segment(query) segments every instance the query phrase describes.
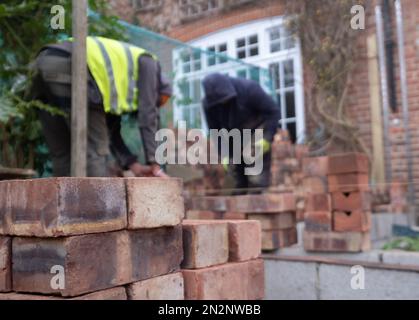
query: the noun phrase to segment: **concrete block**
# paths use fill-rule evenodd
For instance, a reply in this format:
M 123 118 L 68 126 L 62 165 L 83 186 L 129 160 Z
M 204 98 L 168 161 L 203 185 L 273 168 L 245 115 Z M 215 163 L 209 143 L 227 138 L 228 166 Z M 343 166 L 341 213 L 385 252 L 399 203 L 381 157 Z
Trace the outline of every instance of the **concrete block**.
M 390 251 L 383 251 L 382 254 L 382 262 L 388 264 L 411 266 L 418 267 L 419 265 L 419 253 L 417 252 L 409 252 L 394 250 Z
M 208 220 L 185 220 L 183 223 L 183 239 L 184 259 L 182 265 L 182 269 L 189 269 L 202 268 L 224 263 L 228 261 L 229 252 L 228 227 L 227 223 L 221 221 L 217 222 Z
M 173 178 L 168 179 L 156 178 L 126 178 L 128 215 L 128 228 L 133 229 L 154 228 L 168 226 L 174 226 L 180 224 L 183 219 L 185 214 L 184 201 L 182 194 L 183 190 L 182 180 Z
M 184 285 L 183 276 L 181 272 L 175 273 L 161 276 L 141 281 L 128 285 L 127 290 L 129 300 L 184 300 Z

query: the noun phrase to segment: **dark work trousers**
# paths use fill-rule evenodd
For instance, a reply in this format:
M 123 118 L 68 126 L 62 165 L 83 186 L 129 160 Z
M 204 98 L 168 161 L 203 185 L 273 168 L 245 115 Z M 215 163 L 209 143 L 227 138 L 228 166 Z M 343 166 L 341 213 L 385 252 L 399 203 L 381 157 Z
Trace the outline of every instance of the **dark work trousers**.
M 71 99 L 65 98 L 54 98 L 49 103 L 59 108 L 68 114 L 68 118 L 59 115 L 54 116 L 45 111 L 39 111 L 39 117 L 42 124 L 43 130 L 53 163 L 53 174 L 57 177 L 63 177 L 70 176 L 71 172 Z M 103 106 L 88 106 L 88 123 L 87 134 L 88 138 L 87 153 L 87 175 L 90 177 L 104 177 L 108 175 L 107 164 L 107 156 L 110 154 L 108 132 L 106 122 L 106 118 Z
M 262 193 L 265 191 L 264 189 L 268 188 L 270 184 L 271 162 L 272 153 L 269 151 L 263 154 L 263 169 L 261 173 L 257 175 L 245 175 L 245 168 L 251 168 L 255 165 L 246 165 L 243 160 L 241 164 L 229 165 L 228 170 L 229 174 L 234 178 L 235 184 L 235 190 L 234 194 L 257 194 Z

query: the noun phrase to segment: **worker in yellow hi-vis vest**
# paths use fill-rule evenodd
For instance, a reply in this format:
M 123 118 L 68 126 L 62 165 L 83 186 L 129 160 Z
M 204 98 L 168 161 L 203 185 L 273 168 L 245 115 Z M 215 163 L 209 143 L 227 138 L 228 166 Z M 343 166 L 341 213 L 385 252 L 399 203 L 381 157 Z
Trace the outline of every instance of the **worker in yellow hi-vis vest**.
M 88 176 L 95 177 L 107 176 L 107 158 L 111 151 L 123 170 L 130 170 L 137 176 L 165 176 L 155 158 L 156 145 L 155 135 L 159 127 L 159 108 L 165 105 L 173 93 L 171 85 L 163 75 L 157 57 L 143 49 L 130 44 L 101 37 L 87 37 L 88 92 L 88 169 Z M 71 113 L 71 66 L 72 40 L 44 47 L 38 55 L 35 65 L 38 72 L 33 85 L 33 97 L 49 104 L 57 106 L 69 114 Z M 53 171 L 55 176 L 70 176 L 71 142 L 70 117 L 55 116 L 40 110 L 39 115 L 53 162 Z M 121 135 L 121 114 L 136 113 L 143 142 L 146 164 L 142 165 L 126 145 Z

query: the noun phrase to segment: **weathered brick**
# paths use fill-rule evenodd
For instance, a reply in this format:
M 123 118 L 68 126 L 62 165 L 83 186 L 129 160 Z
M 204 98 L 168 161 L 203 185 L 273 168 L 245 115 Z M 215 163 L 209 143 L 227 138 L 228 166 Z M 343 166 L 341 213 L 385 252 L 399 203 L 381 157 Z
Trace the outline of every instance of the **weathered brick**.
M 344 252 L 358 252 L 365 251 L 369 250 L 371 246 L 369 233 L 355 232 L 347 232 L 343 233 L 333 232 L 314 232 L 304 231 L 303 237 L 304 247 L 305 251 Z
M 305 229 L 309 231 L 331 231 L 332 229 L 332 213 L 329 211 L 312 211 L 308 212 L 309 211 L 305 212 Z
M 70 299 L 66 299 L 61 297 L 53 296 L 40 295 L 30 294 L 22 294 L 16 293 L 0 294 L 0 300 L 18 301 L 45 300 L 127 300 L 126 291 L 124 287 L 118 287 L 110 289 L 104 290 L 81 296 Z
M 133 283 L 127 286 L 128 299 L 131 300 L 184 300 L 184 286 L 183 275 L 181 272 L 161 276 Z
M 296 202 L 294 194 L 290 193 L 280 193 L 282 194 L 266 193 L 268 194 L 252 195 L 247 195 L 230 197 L 229 201 L 229 205 L 230 211 L 246 213 L 275 213 L 284 212 L 295 211 L 296 207 Z
M 6 235 L 8 232 L 6 222 L 7 217 L 10 217 L 10 205 L 9 182 L 7 181 L 0 181 L 0 235 Z
M 232 212 L 228 211 L 229 212 L 222 213 L 222 219 L 227 220 L 246 220 L 247 218 L 247 214 L 245 213 L 236 212 Z
M 354 211 L 347 211 L 345 212 L 341 211 L 337 211 L 333 212 L 333 227 L 334 231 L 339 232 L 349 232 L 347 231 L 364 232 L 370 230 L 371 224 L 371 216 L 370 212 L 359 210 Z
M 252 214 L 248 215 L 248 220 L 256 220 L 260 222 L 262 230 L 272 230 L 287 229 L 295 227 L 296 223 L 296 212 L 284 212 L 277 214 Z
M 315 194 L 321 194 L 328 193 L 328 181 L 327 176 L 309 176 L 311 177 L 307 177 L 303 178 L 303 189 L 306 194 L 314 193 Z
M 188 210 L 186 213 L 186 219 L 191 220 L 211 220 L 222 219 L 223 217 L 223 213 L 221 212 L 208 211 Z
M 365 191 L 369 191 L 369 178 L 367 174 L 356 174 L 348 173 L 350 174 L 329 175 L 328 178 L 329 190 L 331 193 L 338 192 L 348 192 Z
M 185 213 L 184 202 L 182 194 L 183 191 L 182 180 L 173 178 L 169 179 L 157 178 L 126 178 L 127 194 L 128 218 L 128 229 L 155 228 L 165 226 L 174 226 L 180 224 L 184 217 Z
M 275 250 L 281 248 L 288 247 L 292 245 L 297 243 L 298 239 L 297 238 L 297 231 L 296 227 L 288 229 L 282 230 L 270 230 L 266 231 L 266 230 L 262 231 L 262 250 Z
M 352 173 L 369 173 L 369 160 L 367 155 L 359 153 L 344 153 L 346 154 L 341 154 L 329 156 L 328 167 L 328 174 L 331 175 L 343 174 Z
M 332 195 L 332 209 L 338 211 L 351 211 L 360 210 L 371 211 L 371 205 L 372 201 L 370 192 L 333 192 Z
M 207 220 L 185 220 L 183 223 L 183 239 L 184 259 L 182 264 L 182 268 L 187 269 L 202 268 L 219 264 L 226 263 L 228 259 L 229 252 L 228 227 L 227 223 L 219 221 L 218 222 Z
M 113 288 L 96 292 L 85 295 L 71 299 L 72 300 L 99 300 L 97 301 L 109 300 L 113 301 L 120 300 L 128 300 L 126 290 L 124 287 L 115 287 L 117 288 Z
M 306 198 L 306 211 L 310 212 L 313 211 L 332 211 L 331 198 L 330 194 L 308 194 Z
M 11 238 L 5 237 L 0 237 L 0 292 L 7 292 L 11 291 L 12 287 L 11 278 L 11 247 L 12 243 Z
M 326 176 L 328 173 L 328 158 L 327 156 L 324 156 L 320 157 L 312 157 L 304 158 L 302 162 L 302 166 L 303 172 L 307 177 L 310 176 Z
M 256 300 L 264 298 L 264 267 L 263 260 L 258 259 L 244 262 L 232 263 L 196 270 L 183 270 L 185 285 L 185 300 Z
M 12 254 L 13 258 L 13 290 L 19 292 L 40 293 L 67 296 L 75 296 L 110 288 L 169 273 L 178 270 L 182 257 L 182 231 L 180 226 L 171 228 L 148 229 L 132 231 L 121 231 L 99 234 L 52 239 L 30 238 L 14 238 Z M 56 290 L 51 287 L 51 280 L 55 275 L 51 273 L 51 268 L 58 265 L 63 267 L 65 272 L 65 289 Z
M 259 257 L 261 253 L 261 246 L 262 242 L 261 235 L 261 225 L 259 221 L 253 221 L 249 220 L 245 221 L 239 221 L 241 220 L 233 221 L 228 221 L 229 253 L 229 261 L 235 262 L 251 260 Z
M 191 198 L 188 202 L 189 202 L 190 210 L 206 211 L 223 212 L 227 211 L 227 201 L 228 197 L 220 196 L 198 196 L 200 197 L 195 197 Z
M 118 178 L 53 178 L 49 179 L 19 180 L 9 182 L 10 206 L 10 215 L 7 229 L 11 235 L 45 237 L 53 237 L 113 231 L 125 228 L 127 224 L 126 197 L 125 188 L 123 180 Z

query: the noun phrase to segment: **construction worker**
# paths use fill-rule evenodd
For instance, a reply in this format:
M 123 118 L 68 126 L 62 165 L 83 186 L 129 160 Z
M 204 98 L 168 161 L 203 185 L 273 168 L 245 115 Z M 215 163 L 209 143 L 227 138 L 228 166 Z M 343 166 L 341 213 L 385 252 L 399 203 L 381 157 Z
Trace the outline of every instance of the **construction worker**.
M 87 37 L 88 91 L 88 126 L 87 175 L 93 177 L 108 176 L 107 165 L 108 156 L 111 151 L 119 165 L 125 170 L 131 170 L 135 176 L 165 176 L 155 159 L 155 153 L 157 146 L 155 135 L 159 127 L 159 108 L 165 105 L 172 93 L 171 86 L 162 74 L 160 64 L 155 56 L 143 49 L 126 43 L 101 37 Z M 71 111 L 71 64 L 72 40 L 44 47 L 38 55 L 35 65 L 38 72 L 34 84 L 34 97 L 48 104 L 58 107 L 69 115 Z M 53 172 L 55 176 L 70 176 L 71 142 L 71 133 L 70 116 L 66 117 L 49 113 L 41 110 L 39 114 L 48 147 L 53 160 Z M 121 137 L 121 114 L 136 113 L 143 142 L 146 165 L 141 165 L 136 156 L 132 154 Z
M 256 175 L 246 175 L 246 169 L 249 165 L 242 159 L 240 164 L 233 164 L 232 157 L 234 146 L 231 146 L 231 141 L 226 142 L 230 144 L 230 154 L 222 160 L 224 168 L 234 177 L 236 189 L 248 189 L 249 193 L 258 193 L 263 192 L 264 188 L 268 187 L 270 182 L 271 144 L 279 123 L 280 116 L 280 112 L 279 108 L 272 98 L 264 91 L 258 83 L 249 80 L 238 78 L 233 78 L 227 75 L 216 73 L 208 76 L 204 79 L 203 84 L 205 95 L 203 102 L 203 106 L 209 129 L 215 129 L 219 130 L 224 129 L 230 130 L 237 129 L 241 132 L 245 129 L 263 129 L 263 139 L 258 140 L 252 139 L 251 150 L 255 151 L 256 146 L 260 147 L 262 151 L 263 160 L 263 169 L 261 173 Z M 242 145 L 242 156 L 244 149 L 249 146 Z M 243 193 L 243 190 L 239 190 L 237 193 Z

